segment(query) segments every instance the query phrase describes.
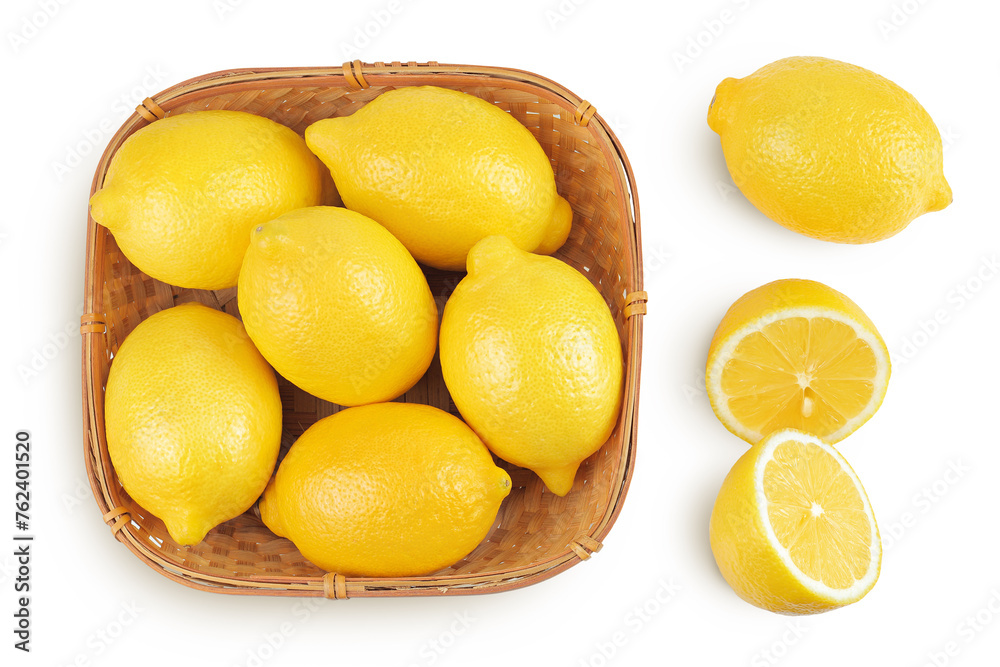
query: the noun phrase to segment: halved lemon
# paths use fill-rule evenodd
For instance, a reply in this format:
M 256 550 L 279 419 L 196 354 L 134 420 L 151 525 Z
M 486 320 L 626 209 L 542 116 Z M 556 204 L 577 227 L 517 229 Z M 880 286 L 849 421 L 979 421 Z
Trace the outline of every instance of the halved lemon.
M 873 323 L 856 304 L 840 292 L 813 280 L 786 279 L 767 284 L 744 295 L 732 305 L 719 325 L 711 344 L 706 371 L 707 392 L 716 415 L 731 432 L 753 444 L 769 433 L 784 428 L 796 428 L 818 436 L 831 443 L 839 442 L 871 417 L 883 401 L 890 373 L 889 351 Z
M 876 521 L 863 486 L 845 459 L 830 445 L 809 434 L 787 428 L 772 434 L 746 452 L 727 475 L 714 505 L 710 523 L 711 548 L 722 575 L 741 598 L 763 609 L 784 614 L 808 614 L 831 610 L 860 600 L 874 586 L 880 571 L 881 543 Z

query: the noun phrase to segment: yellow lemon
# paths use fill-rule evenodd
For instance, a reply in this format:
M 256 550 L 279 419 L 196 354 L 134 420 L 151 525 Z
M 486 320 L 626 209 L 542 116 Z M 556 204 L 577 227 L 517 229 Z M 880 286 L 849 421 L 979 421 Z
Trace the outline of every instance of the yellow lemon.
M 494 463 L 486 447 L 463 421 L 437 408 L 421 404 L 384 403 L 346 409 L 316 422 L 293 444 L 260 502 L 261 518 L 272 531 L 291 540 L 307 559 L 324 569 L 350 576 L 392 577 L 425 575 L 458 562 L 486 537 L 512 484 L 508 474 Z
M 91 199 L 91 214 L 97 223 L 109 228 L 124 255 L 143 272 L 168 284 L 197 289 L 219 289 L 235 286 L 251 228 L 290 210 L 322 203 L 322 167 L 296 132 L 271 120 L 245 112 L 217 110 L 172 115 L 138 130 L 123 143 L 111 161 L 103 186 Z
M 952 202 L 952 192 L 942 172 L 942 139 L 930 116 L 913 96 L 892 82 L 861 67 L 820 57 L 795 57 L 776 61 L 741 79 L 727 78 L 719 84 L 708 113 L 708 124 L 720 137 L 728 168 L 739 190 L 764 214 L 788 228 L 814 238 L 843 243 L 869 243 L 893 236 L 922 214 L 943 209 Z
M 249 335 L 266 358 L 282 376 L 313 395 L 341 405 L 357 405 L 392 400 L 413 386 L 426 371 L 435 353 L 438 321 L 437 308 L 423 273 L 404 247 L 384 228 L 362 215 L 339 207 L 311 207 L 293 211 L 254 228 L 239 278 L 238 297 L 240 312 Z
M 746 452 L 729 472 L 716 499 L 710 522 L 710 545 L 722 575 L 741 598 L 763 609 L 784 614 L 807 614 L 831 610 L 858 601 L 876 584 L 881 562 L 881 543 L 876 521 L 863 486 L 847 462 L 832 446 L 809 434 L 789 429 L 775 432 Z
M 798 428 L 834 443 L 843 439 L 871 417 L 882 403 L 890 374 L 889 351 L 873 323 L 856 304 L 838 291 L 816 281 L 788 279 L 772 282 L 747 293 L 731 306 L 718 326 L 710 346 L 706 372 L 707 392 L 716 415 L 730 431 L 752 444 L 773 431 L 785 428 Z
M 551 163 L 533 135 L 508 113 L 475 96 L 442 88 L 426 86 L 401 88 L 384 93 L 350 116 L 321 120 L 308 127 L 304 136 L 309 146 L 329 168 L 345 205 L 374 219 L 391 231 L 421 263 L 445 270 L 464 270 L 467 253 L 477 241 L 491 234 L 504 234 L 523 250 L 551 254 L 565 242 L 571 226 L 572 211 L 567 201 L 557 194 Z
M 274 469 L 280 443 L 282 410 L 275 374 L 251 342 L 239 319 L 199 304 L 183 304 L 157 313 L 140 323 L 128 336 L 114 357 L 106 387 L 105 420 L 109 455 L 119 480 L 132 498 L 163 521 L 172 538 L 181 545 L 195 545 L 215 526 L 248 510 L 264 489 Z
M 447 302 L 442 319 L 440 357 L 445 382 L 461 414 L 494 453 L 505 460 L 536 472 L 551 491 L 561 496 L 571 491 L 578 465 L 607 441 L 616 423 L 622 397 L 622 350 L 615 323 L 601 293 L 581 274 L 560 260 L 521 251 L 506 237 L 494 236 L 481 240 L 468 255 L 468 273 Z

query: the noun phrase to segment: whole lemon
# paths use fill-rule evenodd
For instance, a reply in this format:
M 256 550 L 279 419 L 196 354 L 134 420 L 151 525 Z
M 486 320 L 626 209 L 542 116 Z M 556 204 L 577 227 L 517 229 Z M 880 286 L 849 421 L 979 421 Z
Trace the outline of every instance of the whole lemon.
M 454 90 L 425 86 L 406 87 L 386 92 L 350 116 L 321 120 L 306 128 L 306 143 L 329 168 L 346 207 L 371 217 L 391 231 L 420 262 L 439 269 L 463 271 L 467 253 L 478 240 L 493 234 L 505 234 L 521 249 L 548 254 L 555 251 L 567 240 L 573 215 L 568 202 L 557 194 L 551 163 L 534 136 L 511 115 L 480 98 Z
M 144 320 L 130 333 L 113 358 L 105 394 L 105 420 L 109 454 L 117 476 L 130 497 L 163 521 L 171 537 L 179 544 L 192 545 L 200 542 L 211 528 L 246 511 L 262 493 L 275 467 L 281 437 L 282 409 L 275 374 L 251 342 L 239 320 L 224 313 L 193 302 L 161 311 Z
M 519 251 L 507 237 L 494 236 L 481 240 L 468 255 L 468 274 L 459 284 L 445 306 L 441 329 L 440 354 L 444 380 L 461 414 L 494 453 L 505 460 L 536 472 L 551 491 L 561 497 L 570 491 L 579 464 L 606 443 L 616 423 L 622 397 L 622 350 L 615 323 L 601 294 L 581 273 L 557 259 Z
M 321 203 L 322 167 L 297 133 L 269 119 L 244 112 L 213 110 L 167 116 L 137 131 L 124 142 L 113 157 L 102 187 L 91 199 L 91 213 L 95 221 L 109 229 L 124 255 L 144 273 L 169 284 L 196 289 L 220 289 L 235 286 L 252 227 L 290 210 Z
M 272 531 L 291 540 L 305 557 L 321 568 L 351 576 L 416 576 L 430 573 L 458 562 L 485 538 L 512 483 L 507 473 L 496 465 L 477 435 L 459 419 L 430 405 L 385 403 L 345 409 L 315 423 L 292 445 L 260 502 L 261 518 Z
M 942 172 L 942 139 L 930 116 L 913 96 L 892 82 L 861 67 L 820 57 L 795 57 L 776 61 L 741 79 L 727 78 L 719 84 L 708 113 L 708 124 L 720 137 L 728 169 L 740 191 L 764 214 L 788 228 L 813 238 L 844 243 L 869 243 L 895 235 L 921 214 L 942 209 L 952 202 L 952 192 Z
M 238 301 L 243 321 L 252 340 L 278 373 L 309 393 L 340 405 L 357 405 L 392 400 L 413 386 L 427 370 L 435 352 L 438 323 L 437 308 L 423 273 L 408 252 L 387 230 L 363 215 L 338 207 L 311 207 L 293 211 L 254 228 L 238 281 Z

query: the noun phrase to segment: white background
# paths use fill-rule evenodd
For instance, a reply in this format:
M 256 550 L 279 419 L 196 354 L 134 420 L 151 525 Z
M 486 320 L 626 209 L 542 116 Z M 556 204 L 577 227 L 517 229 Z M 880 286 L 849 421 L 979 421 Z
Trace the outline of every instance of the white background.
M 391 5 L 387 0 L 352 2 L 233 0 L 174 2 L 7 0 L 0 11 L 3 145 L 0 256 L 4 302 L 0 479 L 0 535 L 6 545 L 13 531 L 13 436 L 18 428 L 33 434 L 33 652 L 13 651 L 12 549 L 0 549 L 0 633 L 4 665 L 128 664 L 257 665 L 648 665 L 993 665 L 1000 650 L 1000 541 L 997 518 L 998 297 L 997 252 L 998 65 L 997 3 L 935 0 L 718 0 L 694 3 L 611 0 L 479 3 L 462 0 L 410 0 Z M 624 509 L 599 555 L 540 585 L 497 595 L 443 599 L 360 599 L 304 605 L 302 600 L 220 596 L 189 589 L 155 574 L 111 537 L 86 483 L 82 456 L 79 317 L 82 303 L 87 196 L 100 151 L 139 100 L 191 76 L 236 67 L 336 65 L 351 58 L 499 65 L 525 69 L 550 77 L 591 101 L 619 135 L 633 163 L 639 186 L 649 305 L 645 328 L 637 467 Z M 701 379 L 711 334 L 729 304 L 748 289 L 785 276 L 818 279 L 851 296 L 879 326 L 895 362 L 886 400 L 872 420 L 839 446 L 866 485 L 886 544 L 881 580 L 862 602 L 836 612 L 796 620 L 770 614 L 738 600 L 718 573 L 708 545 L 707 521 L 720 482 L 747 445 L 724 430 L 708 406 Z M 946 138 L 945 173 L 956 195 L 953 206 L 918 219 L 899 236 L 870 246 L 843 246 L 807 239 L 770 222 L 732 188 L 716 135 L 706 125 L 706 110 L 717 82 L 791 55 L 821 55 L 855 63 L 887 76 L 917 96 Z M 357 39 L 375 12 L 384 18 L 374 37 Z

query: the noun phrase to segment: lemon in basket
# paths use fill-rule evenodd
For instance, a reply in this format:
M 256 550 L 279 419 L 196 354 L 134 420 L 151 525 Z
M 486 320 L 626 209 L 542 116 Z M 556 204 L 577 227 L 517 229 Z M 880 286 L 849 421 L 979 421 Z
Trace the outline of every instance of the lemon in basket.
M 280 443 L 282 408 L 274 373 L 249 339 L 240 321 L 230 315 L 192 302 L 158 312 L 139 324 L 127 337 L 113 358 L 105 394 L 105 422 L 109 455 L 120 482 L 134 500 L 164 522 L 171 537 L 181 545 L 198 544 L 213 527 L 248 510 L 263 491 L 273 471 Z
M 802 614 L 822 612 L 853 603 L 868 593 L 878 578 L 881 559 L 881 543 L 876 521 L 864 488 L 852 468 L 832 446 L 811 435 L 793 430 L 776 431 L 744 454 L 728 474 L 718 494 L 710 520 L 710 544 L 723 577 L 741 598 L 763 609 L 784 614 Z
M 468 255 L 468 272 L 446 304 L 441 327 L 440 354 L 444 380 L 461 414 L 494 453 L 505 460 L 536 472 L 551 491 L 561 496 L 570 492 L 579 464 L 603 445 L 615 427 L 622 398 L 622 351 L 615 323 L 601 293 L 580 273 L 560 260 L 521 251 L 506 237 L 494 236 L 481 240 Z
M 942 140 L 933 120 L 915 98 L 896 84 L 861 67 L 820 57 L 795 57 L 776 61 L 741 79 L 727 78 L 719 84 L 708 113 L 708 124 L 720 137 L 726 162 L 735 184 L 758 209 L 783 226 L 814 238 L 843 243 L 869 243 L 893 236 L 922 214 L 940 210 L 952 203 L 952 192 L 942 172 Z
M 322 203 L 322 168 L 298 134 L 277 122 L 245 112 L 214 110 L 168 116 L 134 132 L 114 154 L 102 187 L 91 199 L 91 214 L 96 222 L 110 229 L 121 251 L 140 270 L 158 280 L 181 287 L 199 289 L 219 289 L 235 286 L 252 227 L 293 209 Z
M 277 535 L 289 538 L 309 561 L 324 569 L 350 576 L 417 576 L 431 573 L 461 560 L 485 538 L 497 515 L 501 503 L 511 490 L 510 476 L 494 464 L 489 452 L 474 432 L 459 419 L 437 408 L 420 404 L 384 403 L 346 409 L 313 424 L 293 444 L 259 503 L 262 520 Z
M 552 165 L 536 139 L 520 122 L 496 106 L 470 94 L 431 86 L 401 88 L 386 92 L 350 116 L 320 120 L 305 130 L 306 142 L 328 167 L 346 206 L 370 217 L 389 229 L 420 262 L 439 269 L 463 271 L 467 254 L 477 241 L 492 234 L 506 234 L 520 249 L 547 254 L 555 251 L 565 242 L 571 226 L 572 211 L 568 202 L 557 194 Z
M 890 373 L 889 355 L 884 341 L 868 316 L 848 297 L 821 283 L 807 280 L 789 279 L 770 283 L 746 293 L 731 306 L 720 323 L 711 342 L 706 371 L 706 390 L 716 415 L 730 431 L 752 444 L 775 430 L 795 427 L 834 443 L 840 441 L 869 419 L 883 402 Z
M 438 323 L 437 307 L 421 269 L 398 240 L 380 225 L 360 214 L 340 207 L 312 207 L 295 210 L 254 228 L 239 278 L 238 299 L 242 319 L 252 340 L 278 373 L 309 393 L 340 405 L 357 405 L 392 400 L 413 386 L 429 367 L 436 348 Z

